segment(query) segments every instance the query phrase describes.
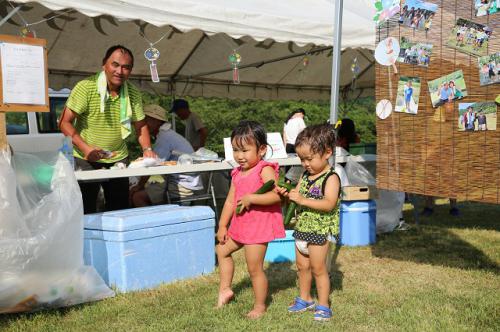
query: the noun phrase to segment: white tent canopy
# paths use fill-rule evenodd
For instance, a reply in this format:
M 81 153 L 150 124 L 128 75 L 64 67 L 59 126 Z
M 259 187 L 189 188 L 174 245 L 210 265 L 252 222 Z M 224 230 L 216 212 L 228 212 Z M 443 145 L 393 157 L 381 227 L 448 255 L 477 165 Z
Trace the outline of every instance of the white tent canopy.
M 270 99 L 328 99 L 330 95 L 331 69 L 331 45 L 333 41 L 333 0 L 292 0 L 271 2 L 262 0 L 245 1 L 199 0 L 178 1 L 170 0 L 44 0 L 25 4 L 18 13 L 29 23 L 62 15 L 31 27 L 39 37 L 48 40 L 50 85 L 54 88 L 70 87 L 83 77 L 99 70 L 103 53 L 112 44 L 122 44 L 132 49 L 135 56 L 133 78 L 141 88 L 163 93 L 173 93 L 180 95 Z M 344 3 L 342 46 L 344 50 L 340 86 L 346 88 L 352 85 L 351 62 L 356 56 L 361 71 L 355 83 L 358 93 L 372 93 L 374 82 L 373 56 L 370 50 L 374 48 L 375 32 L 372 19 L 371 0 L 349 0 Z M 158 66 L 162 84 L 151 83 L 149 76 L 149 63 L 142 54 L 151 41 L 161 53 Z M 235 48 L 241 56 L 240 85 L 233 85 L 231 70 L 227 57 Z M 1 34 L 18 34 L 24 20 L 15 14 L 0 30 Z M 2 17 L 13 9 L 5 0 L 0 6 Z M 304 66 L 304 57 L 308 58 L 308 64 Z M 15 6 L 28 1 L 20 0 Z

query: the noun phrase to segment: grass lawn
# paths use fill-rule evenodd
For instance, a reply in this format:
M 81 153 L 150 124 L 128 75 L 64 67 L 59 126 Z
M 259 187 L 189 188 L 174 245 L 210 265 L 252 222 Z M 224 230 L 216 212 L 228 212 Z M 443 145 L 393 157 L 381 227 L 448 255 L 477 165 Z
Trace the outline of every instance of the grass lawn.
M 412 227 L 407 231 L 397 231 L 379 236 L 375 246 L 357 248 L 335 247 L 331 272 L 332 286 L 331 298 L 334 317 L 330 323 L 317 323 L 312 321 L 312 313 L 289 315 L 285 308 L 297 294 L 295 268 L 293 264 L 273 264 L 267 266 L 270 288 L 268 313 L 259 321 L 250 321 L 242 317 L 251 307 L 253 299 L 250 281 L 246 273 L 241 252 L 236 255 L 237 266 L 234 284 L 236 300 L 219 311 L 213 308 L 217 294 L 218 277 L 216 272 L 198 278 L 165 285 L 152 290 L 118 295 L 114 298 L 64 309 L 28 314 L 0 315 L 0 331 L 64 331 L 68 330 L 129 331 L 244 331 L 387 331 L 500 331 L 500 206 L 471 203 L 460 203 L 461 216 L 456 218 L 449 215 L 446 201 L 440 200 L 432 217 L 420 218 L 420 225 L 415 227 L 411 205 L 405 205 L 405 218 Z

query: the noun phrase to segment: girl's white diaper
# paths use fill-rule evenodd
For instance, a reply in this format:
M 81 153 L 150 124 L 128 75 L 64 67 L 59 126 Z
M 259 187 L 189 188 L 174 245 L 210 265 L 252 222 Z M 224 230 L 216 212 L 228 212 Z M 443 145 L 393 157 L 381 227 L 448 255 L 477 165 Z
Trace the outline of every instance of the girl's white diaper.
M 308 242 L 303 240 L 297 239 L 295 239 L 295 244 L 297 248 L 299 251 L 300 252 L 305 255 L 308 255 Z

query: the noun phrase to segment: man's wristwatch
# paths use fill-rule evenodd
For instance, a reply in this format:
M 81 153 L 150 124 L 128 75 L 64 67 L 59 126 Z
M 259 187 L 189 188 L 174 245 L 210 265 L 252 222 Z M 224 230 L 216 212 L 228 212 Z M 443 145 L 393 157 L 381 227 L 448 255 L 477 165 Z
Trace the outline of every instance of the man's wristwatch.
M 145 147 L 147 148 L 143 148 L 142 151 L 144 152 L 149 151 L 153 151 L 151 147 Z

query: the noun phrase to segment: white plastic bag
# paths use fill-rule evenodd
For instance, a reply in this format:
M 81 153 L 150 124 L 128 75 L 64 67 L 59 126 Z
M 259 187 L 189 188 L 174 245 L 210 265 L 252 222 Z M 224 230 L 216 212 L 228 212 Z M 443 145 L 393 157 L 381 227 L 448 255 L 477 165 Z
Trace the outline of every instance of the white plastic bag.
M 107 287 L 94 268 L 83 265 L 83 205 L 80 190 L 70 164 L 62 154 L 45 153 L 43 157 L 17 153 L 12 158 L 6 153 L 0 153 L 0 313 L 32 311 L 47 308 L 67 306 L 114 296 L 114 292 Z
M 346 174 L 349 182 L 349 185 L 354 186 L 358 186 L 375 185 L 376 182 L 375 179 L 366 168 L 359 163 L 355 161 L 352 157 L 348 157 L 345 167 Z

